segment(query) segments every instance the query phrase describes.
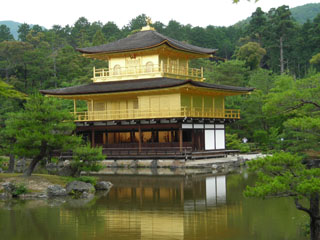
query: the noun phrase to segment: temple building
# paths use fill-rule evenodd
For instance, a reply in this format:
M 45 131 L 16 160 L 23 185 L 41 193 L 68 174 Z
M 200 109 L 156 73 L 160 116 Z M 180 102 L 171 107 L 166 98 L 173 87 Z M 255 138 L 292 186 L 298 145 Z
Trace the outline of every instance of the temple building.
M 92 146 L 102 146 L 109 159 L 113 157 L 135 155 L 140 157 L 155 158 L 178 156 L 193 152 L 212 153 L 225 150 L 225 124 L 240 118 L 240 111 L 236 109 L 225 109 L 225 97 L 249 93 L 254 89 L 241 87 L 217 85 L 206 83 L 203 74 L 203 69 L 189 68 L 189 61 L 193 59 L 213 57 L 217 49 L 209 49 L 195 46 L 169 38 L 155 31 L 149 24 L 141 30 L 123 39 L 103 45 L 77 49 L 85 57 L 106 61 L 107 68 L 93 69 L 93 75 L 91 84 L 51 90 L 40 90 L 43 95 L 73 100 L 75 120 L 77 126 L 76 131 L 90 141 Z M 86 101 L 88 110 L 81 112 L 77 111 L 77 104 L 79 100 Z

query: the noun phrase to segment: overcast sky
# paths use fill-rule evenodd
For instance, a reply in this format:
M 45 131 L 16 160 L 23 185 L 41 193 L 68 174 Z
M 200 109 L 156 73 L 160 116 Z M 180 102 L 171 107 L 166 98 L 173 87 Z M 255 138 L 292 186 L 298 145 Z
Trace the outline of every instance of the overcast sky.
M 290 8 L 310 3 L 319 3 L 320 0 L 259 0 L 258 4 L 253 1 L 242 0 L 237 4 L 232 4 L 232 0 L 162 0 L 160 1 L 150 0 L 53 0 L 49 1 L 43 0 L 2 0 L 1 7 L 0 21 L 5 20 L 11 20 L 23 23 L 34 24 L 38 24 L 49 29 L 55 24 L 63 26 L 68 24 L 73 25 L 78 18 L 84 16 L 91 22 L 98 21 L 105 23 L 109 21 L 115 22 L 120 28 L 129 23 L 130 20 L 143 13 L 151 17 L 153 22 L 158 21 L 166 24 L 172 19 L 184 24 L 190 24 L 193 26 L 200 26 L 204 27 L 208 25 L 221 26 L 228 26 L 246 18 L 252 14 L 257 7 L 261 7 L 264 11 L 268 11 L 271 7 L 276 7 L 289 4 Z

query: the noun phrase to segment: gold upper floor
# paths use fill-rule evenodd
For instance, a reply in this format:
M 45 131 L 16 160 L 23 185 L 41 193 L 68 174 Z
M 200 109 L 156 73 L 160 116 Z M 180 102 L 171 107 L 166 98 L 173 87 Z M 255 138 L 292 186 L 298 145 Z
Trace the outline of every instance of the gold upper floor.
M 149 95 L 139 95 L 119 98 L 117 97 L 111 98 L 103 97 L 87 100 L 87 111 L 78 111 L 75 104 L 74 110 L 75 120 L 79 122 L 86 121 L 99 121 L 122 120 L 149 119 L 185 118 L 206 118 L 229 119 L 240 119 L 240 111 L 232 109 L 225 109 L 224 99 L 224 95 L 205 95 L 176 92 L 177 93 L 161 93 Z
M 102 68 L 98 69 L 94 67 L 93 70 L 93 82 L 119 81 L 124 80 L 129 80 L 144 79 L 164 77 L 170 78 L 181 79 L 190 79 L 196 81 L 204 81 L 203 72 L 203 68 L 198 69 L 189 67 L 189 63 L 188 59 L 182 56 L 173 56 L 165 55 L 153 54 L 151 55 L 142 55 L 138 56 L 134 55 L 129 56 L 115 57 L 110 58 L 108 61 L 109 68 Z

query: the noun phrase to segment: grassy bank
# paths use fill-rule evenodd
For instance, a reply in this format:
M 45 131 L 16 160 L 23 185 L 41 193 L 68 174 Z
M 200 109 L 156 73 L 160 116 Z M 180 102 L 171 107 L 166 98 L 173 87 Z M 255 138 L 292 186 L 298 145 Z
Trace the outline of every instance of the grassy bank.
M 0 173 L 0 190 L 1 192 L 2 188 L 1 184 L 5 182 L 13 182 L 17 184 L 23 184 L 29 191 L 34 192 L 45 192 L 49 185 L 60 185 L 64 187 L 68 182 L 72 181 L 73 178 L 53 175 L 43 174 L 33 174 L 32 176 L 28 177 L 24 177 L 23 174 L 19 173 Z

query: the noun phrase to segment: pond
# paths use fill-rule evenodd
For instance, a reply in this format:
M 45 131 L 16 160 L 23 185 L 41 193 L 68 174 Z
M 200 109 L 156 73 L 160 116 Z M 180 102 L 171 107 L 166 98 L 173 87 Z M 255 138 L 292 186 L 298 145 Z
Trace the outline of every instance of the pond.
M 131 239 L 195 239 L 244 240 L 257 239 L 262 240 L 307 239 L 304 235 L 304 226 L 308 219 L 306 215 L 296 210 L 292 199 L 275 199 L 261 200 L 244 198 L 242 192 L 246 185 L 254 183 L 254 177 L 244 172 L 230 175 L 198 174 L 191 174 L 187 173 L 154 175 L 148 174 L 117 174 L 107 175 L 99 178 L 113 182 L 114 186 L 108 194 L 98 194 L 93 199 L 85 200 L 61 199 L 0 202 L 0 239 L 13 240 L 18 239 L 31 240 L 44 239 L 48 240 L 81 239 Z

